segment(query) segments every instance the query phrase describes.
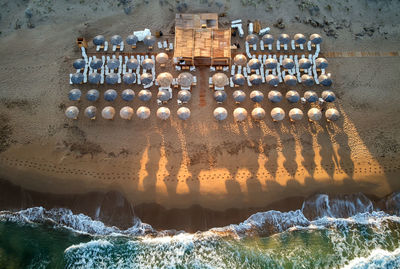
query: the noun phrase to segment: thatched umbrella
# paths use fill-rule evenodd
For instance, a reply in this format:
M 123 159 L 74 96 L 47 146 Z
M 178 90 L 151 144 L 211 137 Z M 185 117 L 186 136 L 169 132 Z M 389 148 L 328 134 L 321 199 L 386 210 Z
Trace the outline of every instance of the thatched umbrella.
M 317 108 L 313 108 L 309 109 L 309 110 L 307 114 L 310 121 L 319 121 L 321 119 L 322 115 L 321 110 Z
M 191 73 L 187 72 L 183 72 L 178 75 L 178 84 L 182 87 L 190 87 L 192 85 L 193 81 L 193 75 Z
M 217 107 L 213 112 L 213 114 L 216 120 L 221 121 L 222 121 L 226 119 L 228 114 L 226 109 L 222 107 Z
M 144 102 L 145 102 L 149 101 L 152 97 L 152 93 L 148 90 L 144 89 L 145 90 L 141 90 L 138 95 L 139 100 L 140 100 Z
M 137 69 L 137 68 L 139 65 L 138 60 L 134 58 L 130 58 L 126 63 L 126 67 L 129 69 Z
M 306 42 L 306 38 L 303 34 L 299 33 L 294 35 L 294 39 L 297 44 L 305 44 Z
M 289 117 L 291 121 L 298 121 L 302 119 L 303 118 L 303 114 L 302 110 L 301 110 L 297 108 L 292 108 L 289 112 Z
M 110 74 L 106 75 L 106 83 L 112 85 L 116 84 L 118 81 L 119 75 L 116 73 L 108 73 Z
M 289 75 L 285 75 L 284 79 L 284 83 L 289 86 L 295 86 L 297 83 L 297 78 L 295 76 L 288 74 Z
M 290 58 L 285 58 L 284 60 L 283 58 L 282 64 L 283 68 L 287 69 L 291 69 L 295 66 L 294 61 Z
M 278 107 L 276 107 L 271 110 L 271 116 L 274 122 L 275 121 L 282 121 L 285 117 L 285 113 L 283 109 Z
M 259 40 L 258 36 L 254 34 L 251 34 L 246 37 L 246 41 L 251 45 L 255 45 L 258 41 Z
M 330 108 L 326 110 L 325 115 L 326 119 L 329 121 L 336 121 L 340 118 L 340 114 L 338 110 L 334 108 Z
M 229 82 L 229 80 L 226 74 L 222 73 L 218 72 L 220 73 L 215 73 L 212 77 L 212 81 L 214 85 L 214 86 L 218 87 L 222 87 L 226 86 Z
M 101 77 L 102 76 L 98 73 L 90 73 L 88 77 L 88 82 L 91 84 L 96 84 L 100 83 Z
M 316 68 L 321 69 L 326 69 L 328 66 L 328 61 L 324 58 L 318 58 L 315 60 Z
M 277 86 L 279 82 L 279 78 L 275 75 L 270 74 L 266 76 L 266 81 L 269 85 L 273 86 Z
M 127 44 L 132 46 L 136 45 L 138 41 L 138 37 L 134 35 L 128 35 L 127 39 L 126 40 Z
M 92 120 L 94 120 L 96 117 L 97 112 L 97 108 L 93 106 L 88 106 L 90 107 L 86 107 L 84 111 L 84 115 L 88 118 Z
M 65 110 L 65 114 L 67 118 L 72 119 L 77 119 L 79 113 L 79 109 L 75 106 L 70 106 Z
M 105 91 L 104 95 L 104 99 L 109 102 L 110 102 L 114 101 L 117 97 L 118 96 L 117 92 L 113 89 L 108 89 L 110 90 Z
M 283 34 L 285 33 L 281 34 L 280 33 L 279 40 L 281 44 L 288 44 L 290 42 L 290 38 L 288 34 Z
M 244 101 L 245 101 L 246 97 L 246 95 L 244 91 L 240 90 L 235 90 L 233 93 L 233 97 L 236 103 L 240 103 Z
M 170 116 L 170 112 L 169 108 L 165 107 L 160 107 L 159 109 L 158 107 L 157 114 L 156 112 L 158 118 L 162 120 L 167 120 Z
M 271 70 L 276 68 L 277 66 L 277 60 L 273 58 L 268 58 L 265 63 L 266 69 L 270 69 Z
M 251 115 L 254 120 L 261 120 L 265 118 L 266 113 L 264 109 L 260 107 L 257 107 L 252 110 Z
M 120 112 L 120 116 L 122 119 L 131 120 L 132 116 L 134 115 L 134 111 L 131 107 L 127 106 L 126 106 L 122 108 L 121 108 Z
M 156 40 L 156 38 L 154 36 L 150 35 L 149 35 L 145 37 L 143 41 L 146 46 L 151 47 L 155 44 Z
M 191 92 L 187 90 L 180 90 L 178 93 L 177 97 L 181 102 L 186 103 L 189 101 L 190 101 L 191 97 Z
M 150 58 L 146 59 L 144 59 L 142 63 L 142 67 L 147 70 L 151 70 L 154 66 L 154 61 Z
M 310 86 L 314 85 L 314 80 L 312 76 L 305 74 L 304 73 L 301 77 L 301 83 L 305 85 L 306 86 Z
M 274 40 L 273 36 L 270 34 L 265 34 L 262 38 L 262 40 L 265 46 L 266 45 L 273 44 Z
M 318 96 L 316 92 L 314 91 L 306 91 L 304 94 L 304 98 L 305 98 L 307 102 L 311 103 L 319 101 L 318 100 Z
M 138 108 L 136 112 L 137 117 L 141 119 L 145 119 L 149 118 L 151 113 L 149 108 L 144 106 L 142 106 Z
M 314 44 L 318 44 L 322 43 L 322 37 L 318 34 L 312 34 L 310 37 L 310 41 Z
M 160 64 L 164 64 L 167 63 L 169 58 L 167 54 L 163 52 L 159 53 L 156 56 L 156 62 Z
M 323 91 L 321 95 L 322 99 L 326 102 L 334 102 L 336 99 L 336 97 L 333 91 L 328 90 L 324 90 L 326 91 Z
M 332 84 L 332 78 L 331 80 L 330 76 L 323 74 L 321 74 L 318 78 L 319 81 L 321 85 L 326 86 L 331 86 Z
M 122 41 L 123 43 L 123 40 L 121 36 L 119 35 L 113 35 L 111 38 L 111 43 L 112 45 L 116 45 L 117 46 L 121 44 Z
M 121 93 L 121 97 L 123 100 L 128 102 L 133 100 L 135 96 L 135 92 L 131 89 L 126 89 Z
M 136 79 L 136 75 L 133 73 L 125 73 L 123 76 L 123 81 L 124 83 L 129 85 L 135 83 Z
M 151 83 L 153 79 L 153 78 L 152 74 L 148 73 L 145 73 L 140 76 L 141 82 L 143 85 L 147 85 Z
M 260 68 L 261 66 L 261 64 L 259 60 L 255 58 L 251 59 L 250 59 L 248 63 L 248 66 L 251 68 L 249 69 L 255 70 Z
M 78 70 L 83 69 L 85 66 L 86 65 L 86 61 L 83 59 L 78 59 L 73 62 L 73 67 Z
M 178 117 L 182 120 L 186 120 L 190 117 L 191 113 L 190 109 L 186 107 L 181 107 L 177 110 L 177 113 Z
M 249 80 L 252 85 L 260 85 L 262 83 L 262 79 L 261 75 L 257 74 L 253 74 L 251 75 Z
M 170 92 L 167 90 L 159 90 L 157 94 L 157 99 L 163 102 L 164 102 L 168 101 L 171 97 Z
M 81 97 L 81 91 L 78 89 L 74 89 L 70 90 L 70 91 L 68 95 L 69 99 L 69 100 L 74 101 L 79 101 Z
M 158 84 L 162 87 L 169 87 L 171 84 L 173 80 L 173 76 L 168 72 L 163 72 L 158 75 L 156 81 L 157 79 Z
M 104 45 L 105 41 L 105 37 L 102 35 L 98 35 L 94 37 L 93 42 L 93 43 L 95 46 L 99 46 Z
M 108 120 L 112 120 L 114 118 L 115 114 L 115 109 L 113 107 L 109 106 L 108 106 L 104 108 L 103 107 L 102 114 L 101 112 L 103 118 Z
M 119 68 L 120 65 L 120 61 L 119 60 L 115 58 L 110 58 L 112 59 L 108 60 L 107 65 L 108 68 L 112 70 Z
M 71 77 L 71 82 L 74 84 L 81 84 L 83 81 L 84 77 L 82 73 L 74 73 Z
M 258 103 L 262 102 L 264 98 L 264 94 L 261 91 L 255 90 L 250 93 L 250 99 L 254 102 Z
M 286 94 L 286 96 L 285 96 L 288 102 L 292 103 L 296 103 L 300 100 L 300 96 L 298 92 L 294 90 L 289 90 Z
M 215 91 L 214 94 L 214 98 L 217 103 L 221 103 L 225 101 L 227 97 L 227 95 L 225 91 Z
M 245 83 L 245 77 L 241 74 L 235 74 L 232 79 L 232 80 L 235 85 L 238 85 L 243 86 Z
M 299 61 L 299 68 L 302 69 L 306 69 L 310 68 L 312 64 L 310 60 L 307 58 L 301 58 Z
M 94 58 L 90 63 L 90 67 L 93 69 L 100 69 L 103 65 L 103 61 L 99 58 Z
M 247 117 L 247 110 L 243 108 L 239 107 L 235 109 L 233 113 L 234 119 L 237 121 L 244 121 Z
M 88 91 L 86 95 L 86 99 L 89 101 L 93 101 L 91 102 L 97 101 L 100 95 L 99 91 L 95 89 L 92 89 Z
M 234 58 L 234 64 L 237 65 L 241 66 L 245 66 L 247 62 L 247 59 L 245 55 L 241 54 L 237 54 Z
M 275 90 L 271 90 L 268 94 L 268 98 L 270 102 L 275 103 L 279 103 L 282 99 L 283 98 L 281 93 L 280 92 Z

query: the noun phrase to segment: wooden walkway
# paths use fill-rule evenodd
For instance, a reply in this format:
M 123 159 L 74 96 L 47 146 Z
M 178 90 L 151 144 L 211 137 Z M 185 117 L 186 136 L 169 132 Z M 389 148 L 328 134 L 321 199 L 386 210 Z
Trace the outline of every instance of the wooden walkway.
M 327 58 L 350 58 L 355 57 L 353 58 L 364 57 L 396 57 L 400 56 L 400 54 L 398 51 L 390 52 L 369 52 L 355 51 L 357 52 L 351 51 L 353 52 L 324 52 L 323 55 Z

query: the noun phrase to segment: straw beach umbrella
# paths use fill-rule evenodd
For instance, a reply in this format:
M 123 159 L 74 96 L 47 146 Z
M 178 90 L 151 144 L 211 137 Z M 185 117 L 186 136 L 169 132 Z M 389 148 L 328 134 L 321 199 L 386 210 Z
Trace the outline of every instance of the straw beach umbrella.
M 105 91 L 104 95 L 104 99 L 109 102 L 110 102 L 114 101 L 117 97 L 118 96 L 117 92 L 113 89 L 108 89 L 110 90 Z
M 181 87 L 185 87 L 186 88 L 191 86 L 193 82 L 193 75 L 191 73 L 187 72 L 183 72 L 178 75 L 178 83 Z
M 265 46 L 266 45 L 273 44 L 274 40 L 273 36 L 270 34 L 265 34 L 262 38 L 262 40 Z
M 298 92 L 294 90 L 291 90 L 287 92 L 285 98 L 286 96 L 287 101 L 291 103 L 296 103 L 300 100 L 300 96 Z
M 295 34 L 294 37 L 295 42 L 300 45 L 301 44 L 305 44 L 306 42 L 306 38 L 303 34 L 299 33 L 297 34 Z
M 322 42 L 322 37 L 318 34 L 312 34 L 310 37 L 310 41 L 314 44 L 316 45 L 317 44 L 321 44 Z
M 93 120 L 96 118 L 97 110 L 97 108 L 93 106 L 89 106 L 85 108 L 84 113 L 85 116 L 90 119 Z
M 306 86 L 310 86 L 314 85 L 314 80 L 312 76 L 305 74 L 304 73 L 301 77 L 301 83 L 305 85 Z
M 297 108 L 292 108 L 289 112 L 289 117 L 291 121 L 299 121 L 303 118 L 303 114 L 302 110 L 301 110 Z
M 247 110 L 241 107 L 239 107 L 235 109 L 233 113 L 234 119 L 237 121 L 244 121 L 247 117 Z
M 145 73 L 141 75 L 140 80 L 141 78 L 141 83 L 144 85 L 146 85 L 150 84 L 153 80 L 153 78 L 152 74 L 148 73 Z
M 90 73 L 88 77 L 88 82 L 91 84 L 99 84 L 101 79 L 101 75 L 98 73 Z
M 222 121 L 226 119 L 228 114 L 226 109 L 222 107 L 217 107 L 213 112 L 213 114 L 216 120 L 221 121 Z
M 168 72 L 163 72 L 158 75 L 156 80 L 161 87 L 169 87 L 171 84 L 173 80 L 173 76 Z
M 74 101 L 79 101 L 81 97 L 81 91 L 78 89 L 74 89 L 70 90 L 70 91 L 68 95 L 69 99 L 69 100 Z
M 65 114 L 67 118 L 72 119 L 77 119 L 79 113 L 79 109 L 75 106 L 70 106 L 65 110 Z
M 330 108 L 326 110 L 325 115 L 326 119 L 329 121 L 336 121 L 340 118 L 340 114 L 338 110 L 334 108 Z
M 293 75 L 292 75 L 288 74 L 290 75 L 285 75 L 284 79 L 284 83 L 288 86 L 295 86 L 297 83 L 297 78 Z
M 282 121 L 285 117 L 285 113 L 283 109 L 278 107 L 276 107 L 271 110 L 271 116 L 274 122 L 275 121 Z
M 235 74 L 232 79 L 232 80 L 235 85 L 238 85 L 243 86 L 245 83 L 245 77 L 241 74 Z
M 257 74 L 253 74 L 251 75 L 249 80 L 252 85 L 260 85 L 262 83 L 262 79 L 261 75 Z
M 142 63 L 142 67 L 146 70 L 151 70 L 154 66 L 154 61 L 150 58 L 146 59 L 144 59 Z
M 83 59 L 78 59 L 73 62 L 73 67 L 78 70 L 83 69 L 85 66 L 86 65 L 86 61 Z
M 164 102 L 168 101 L 171 97 L 170 92 L 167 90 L 159 90 L 157 94 L 157 99 L 163 102 Z
M 328 61 L 324 58 L 318 58 L 315 60 L 316 68 L 321 69 L 326 69 L 328 66 Z
M 107 63 L 107 67 L 112 70 L 119 68 L 120 65 L 120 61 L 119 60 L 115 58 L 111 58 Z
M 177 113 L 178 117 L 182 120 L 186 120 L 190 117 L 191 113 L 190 109 L 186 107 L 181 107 L 177 110 Z
M 257 44 L 257 43 L 259 40 L 258 36 L 254 34 L 251 34 L 247 36 L 246 39 L 246 41 L 250 44 L 248 45 L 253 45 Z
M 123 76 L 123 81 L 124 83 L 129 85 L 135 83 L 136 79 L 136 75 L 133 73 L 125 73 Z
M 219 72 L 220 73 L 215 73 L 212 77 L 212 81 L 215 87 L 222 87 L 226 86 L 229 82 L 229 80 L 226 74 Z
M 187 90 L 180 90 L 178 93 L 177 97 L 179 101 L 183 102 L 181 103 L 186 103 L 190 101 L 191 97 L 191 92 Z
M 317 108 L 313 108 L 309 109 L 309 110 L 307 114 L 310 121 L 319 121 L 321 119 L 322 115 L 321 110 Z
M 321 74 L 318 78 L 319 81 L 321 85 L 326 86 L 330 86 L 332 85 L 332 81 L 330 77 L 330 76 L 323 74 Z
M 100 95 L 99 91 L 95 89 L 92 89 L 88 91 L 86 95 L 86 99 L 89 101 L 93 101 L 91 102 L 97 101 Z
M 129 69 L 137 69 L 137 68 L 139 65 L 138 60 L 134 58 L 130 58 L 126 63 L 126 67 Z
M 134 115 L 134 111 L 131 107 L 127 106 L 126 106 L 122 108 L 121 107 L 120 113 L 120 117 L 123 119 L 127 120 L 131 120 L 132 116 Z
M 237 65 L 241 66 L 245 66 L 247 62 L 247 59 L 245 55 L 241 54 L 237 54 L 234 58 L 234 64 Z
M 73 74 L 72 74 L 71 78 L 71 82 L 74 84 L 81 84 L 83 82 L 84 76 L 82 73 L 75 73 Z
M 101 112 L 103 118 L 109 120 L 113 120 L 115 115 L 115 109 L 113 107 L 109 106 L 108 106 L 104 108 L 103 107 L 102 114 Z
M 264 94 L 260 91 L 256 90 L 250 93 L 250 99 L 254 102 L 258 103 L 262 102 L 264 98 Z
M 279 91 L 273 90 L 268 93 L 268 98 L 270 102 L 275 103 L 279 103 L 282 99 L 283 98 L 281 93 Z
M 251 67 L 249 68 L 253 70 L 260 69 L 261 65 L 260 61 L 258 59 L 254 58 L 252 59 L 250 59 L 248 63 L 248 66 Z
M 91 63 L 90 61 L 90 66 L 91 68 L 96 70 L 101 68 L 103 65 L 103 61 L 99 58 L 94 58 L 96 59 L 92 59 Z
M 133 100 L 135 96 L 135 92 L 131 89 L 126 89 L 121 93 L 121 97 L 123 100 L 128 102 Z
M 281 34 L 280 33 L 279 40 L 281 44 L 288 44 L 290 42 L 290 38 L 288 34 L 283 34 L 285 33 Z
M 214 94 L 214 98 L 217 103 L 221 103 L 225 101 L 227 97 L 227 95 L 225 91 L 215 91 Z
M 299 61 L 299 68 L 302 69 L 308 69 L 310 68 L 312 64 L 310 60 L 307 58 L 301 58 Z
M 149 101 L 152 97 L 152 93 L 148 90 L 144 89 L 145 90 L 141 90 L 138 95 L 139 100 L 140 100 L 144 102 L 145 102 Z
M 155 42 L 156 42 L 156 38 L 154 36 L 150 35 L 149 35 L 145 37 L 143 41 L 143 42 L 146 46 L 150 47 L 154 46 Z
M 318 96 L 316 92 L 314 91 L 306 91 L 304 94 L 304 98 L 305 98 L 307 102 L 311 103 L 319 101 L 318 100 Z
M 121 36 L 119 35 L 113 35 L 111 38 L 110 42 L 112 43 L 110 44 L 117 46 L 121 44 L 122 41 L 123 43 L 123 40 Z
M 277 60 L 273 58 L 268 58 L 265 63 L 266 69 L 270 69 L 271 70 L 276 68 L 277 66 Z
M 138 41 L 138 37 L 134 35 L 128 35 L 126 41 L 128 45 L 134 46 L 136 45 Z
M 116 73 L 109 73 L 106 77 L 106 83 L 110 85 L 113 85 L 117 83 L 119 78 L 119 75 Z
M 147 119 L 149 118 L 151 113 L 149 108 L 144 106 L 142 106 L 138 108 L 136 112 L 137 117 L 141 119 Z
M 265 118 L 266 113 L 264 109 L 260 107 L 257 107 L 252 110 L 251 115 L 254 120 L 261 120 Z
M 95 36 L 93 40 L 93 44 L 96 46 L 100 46 L 104 45 L 105 41 L 105 37 L 102 35 L 99 35 Z
M 272 86 L 277 86 L 279 82 L 279 78 L 275 75 L 269 74 L 271 75 L 267 75 L 266 78 L 267 85 L 268 84 Z
M 336 99 L 336 97 L 333 91 L 328 90 L 324 90 L 326 91 L 323 91 L 321 95 L 322 99 L 326 102 L 334 102 Z
M 167 63 L 169 58 L 167 54 L 163 52 L 159 53 L 156 56 L 156 62 L 160 64 L 165 64 Z
M 169 108 L 165 107 L 160 107 L 159 109 L 158 107 L 157 114 L 156 112 L 158 118 L 162 120 L 167 120 L 170 116 L 170 112 Z
M 246 97 L 246 93 L 245 95 L 244 91 L 241 90 L 237 90 L 233 92 L 233 97 L 236 103 L 240 103 L 245 101 Z
M 290 69 L 294 68 L 295 65 L 294 62 L 291 58 L 285 58 L 284 60 L 283 58 L 282 64 L 283 68 L 287 69 L 291 70 Z

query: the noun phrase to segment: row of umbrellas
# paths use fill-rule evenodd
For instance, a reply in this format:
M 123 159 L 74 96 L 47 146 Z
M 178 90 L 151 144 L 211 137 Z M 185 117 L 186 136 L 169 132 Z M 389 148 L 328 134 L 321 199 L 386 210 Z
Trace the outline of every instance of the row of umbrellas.
M 237 54 L 233 59 L 234 65 L 244 66 L 248 65 L 252 70 L 260 69 L 261 65 L 262 65 L 260 60 L 256 58 L 252 58 L 247 63 L 247 57 L 243 54 Z M 278 64 L 278 60 L 273 58 L 269 58 L 265 60 L 265 65 L 266 69 L 272 70 L 277 68 Z M 309 69 L 312 65 L 311 59 L 306 58 L 301 58 L 298 63 L 300 69 Z M 315 59 L 316 68 L 321 69 L 326 69 L 328 66 L 328 61 L 324 58 L 320 57 L 320 58 Z M 282 67 L 289 70 L 295 67 L 295 63 L 293 59 L 289 58 L 284 58 L 282 61 Z
M 282 102 L 283 96 L 280 92 L 275 90 L 270 90 L 267 96 L 269 101 L 273 103 L 277 103 Z M 286 93 L 285 97 L 289 103 L 295 103 L 299 102 L 301 98 L 299 93 L 294 90 L 290 90 Z M 306 91 L 304 94 L 304 100 L 310 103 L 314 103 L 319 101 L 319 97 L 315 91 Z M 264 93 L 258 90 L 255 90 L 250 93 L 250 97 L 251 101 L 258 103 L 262 102 L 264 99 Z M 326 102 L 333 102 L 336 100 L 336 96 L 333 91 L 329 90 L 322 91 L 321 98 Z M 246 93 L 241 90 L 235 90 L 232 95 L 235 102 L 240 103 L 244 102 L 246 98 Z M 214 91 L 214 98 L 216 102 L 221 103 L 226 100 L 228 95 L 225 91 Z
M 276 107 L 271 110 L 270 114 L 273 121 L 282 121 L 286 116 L 285 112 L 282 108 Z M 308 119 L 311 121 L 317 121 L 321 120 L 322 116 L 322 111 L 318 108 L 310 108 L 307 113 Z M 247 118 L 248 114 L 247 110 L 241 107 L 237 107 L 233 112 L 233 116 L 236 121 L 243 121 Z M 227 118 L 228 114 L 227 110 L 223 107 L 219 107 L 214 110 L 213 114 L 216 120 L 221 121 L 225 120 Z M 330 108 L 325 111 L 325 116 L 328 121 L 335 121 L 340 118 L 340 114 L 338 110 L 334 108 Z M 292 108 L 289 112 L 289 119 L 292 121 L 299 121 L 303 119 L 303 111 L 297 108 Z M 255 120 L 261 120 L 265 118 L 266 114 L 265 110 L 260 107 L 255 107 L 251 112 L 251 117 Z
M 111 106 L 105 106 L 101 111 L 101 116 L 105 119 L 110 120 L 114 119 L 116 112 L 115 108 Z M 122 119 L 131 120 L 135 113 L 133 108 L 129 106 L 124 106 L 126 107 L 121 108 L 119 114 Z M 151 114 L 150 108 L 144 106 L 140 106 L 136 112 L 136 116 L 141 119 L 148 119 Z M 77 119 L 79 115 L 79 109 L 75 106 L 69 106 L 65 111 L 66 117 L 70 119 Z M 170 109 L 166 107 L 159 107 L 156 113 L 157 117 L 163 120 L 166 120 L 170 117 L 171 113 Z M 190 118 L 191 112 L 189 108 L 185 107 L 180 107 L 177 111 L 177 116 L 182 120 L 186 120 Z M 97 108 L 94 106 L 90 106 L 85 108 L 84 112 L 84 116 L 92 120 L 96 118 L 97 114 Z
M 298 33 L 294 35 L 293 40 L 294 40 L 296 44 L 301 45 L 306 44 L 307 40 L 304 34 Z M 281 44 L 289 44 L 291 40 L 290 36 L 287 34 L 283 33 L 282 32 L 277 39 Z M 246 41 L 251 45 L 255 45 L 259 42 L 259 38 L 256 34 L 251 34 L 246 37 Z M 316 45 L 322 43 L 322 37 L 318 34 L 311 34 L 309 38 L 312 44 Z M 274 41 L 274 37 L 270 34 L 265 34 L 261 39 L 265 45 L 273 44 L 275 40 Z
M 143 40 L 143 42 L 146 46 L 151 47 L 155 45 L 156 39 L 155 37 L 151 35 L 147 35 Z M 93 38 L 93 44 L 96 46 L 102 46 L 104 45 L 106 40 L 104 36 L 102 35 L 98 35 Z M 119 35 L 113 35 L 110 40 L 110 44 L 118 46 L 123 42 L 123 38 Z M 128 45 L 135 46 L 139 40 L 137 36 L 133 35 L 128 35 L 126 39 L 126 42 Z

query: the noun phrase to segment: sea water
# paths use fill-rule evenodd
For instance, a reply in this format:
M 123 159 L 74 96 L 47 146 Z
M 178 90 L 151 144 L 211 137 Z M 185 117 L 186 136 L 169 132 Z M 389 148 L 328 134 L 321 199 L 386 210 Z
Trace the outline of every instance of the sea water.
M 163 231 L 156 231 L 149 225 L 138 221 L 136 225 L 126 230 L 110 227 L 81 214 L 76 215 L 67 209 L 57 209 L 47 210 L 41 207 L 31 208 L 17 212 L 0 212 L 0 268 L 400 268 L 400 219 L 397 214 L 393 215 L 368 207 L 369 203 L 354 212 L 350 210 L 354 215 L 346 217 L 334 217 L 329 204 L 324 206 L 324 212 L 319 212 L 312 220 L 307 218 L 307 203 L 301 209 L 289 212 L 270 211 L 256 213 L 241 223 L 194 233 Z M 321 196 L 317 199 L 327 199 Z

